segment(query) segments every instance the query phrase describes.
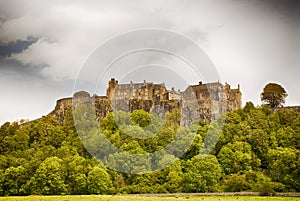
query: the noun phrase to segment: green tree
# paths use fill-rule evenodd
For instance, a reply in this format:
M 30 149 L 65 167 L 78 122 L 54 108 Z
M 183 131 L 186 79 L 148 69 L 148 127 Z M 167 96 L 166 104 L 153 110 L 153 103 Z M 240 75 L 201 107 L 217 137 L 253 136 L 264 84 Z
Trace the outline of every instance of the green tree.
M 258 167 L 260 165 L 260 161 L 251 150 L 251 146 L 248 143 L 244 142 L 235 142 L 232 144 L 230 143 L 223 147 L 220 151 L 218 155 L 218 159 L 225 173 L 228 174 L 237 173 L 241 171 L 246 171 L 250 170 L 254 167 Z
M 167 124 L 169 125 L 173 125 L 175 124 L 180 125 L 181 120 L 182 116 L 182 113 L 180 108 L 176 108 L 174 109 L 170 112 L 166 114 L 167 120 Z
M 125 185 L 125 181 L 123 175 L 121 173 L 117 173 L 114 177 L 113 183 L 115 188 L 121 190 Z
M 70 158 L 64 161 L 66 163 L 68 175 L 66 182 L 70 194 L 86 194 L 88 193 L 87 186 L 87 177 L 88 173 L 92 168 L 93 164 L 91 161 L 84 158 L 78 155 L 75 155 Z
M 4 195 L 22 195 L 22 188 L 24 184 L 26 184 L 27 179 L 29 179 L 27 173 L 26 174 L 26 170 L 23 166 L 19 166 L 17 167 L 13 167 L 7 168 L 2 178 L 2 185 L 4 193 Z
M 89 193 L 94 194 L 107 194 L 111 192 L 113 187 L 113 184 L 111 180 L 110 176 L 106 171 L 105 169 L 101 167 L 95 166 L 88 174 L 87 180 L 88 188 Z
M 156 171 L 158 172 L 153 172 L 144 174 L 136 175 L 132 175 L 132 181 L 131 188 L 127 189 L 130 190 L 130 193 L 165 193 L 167 192 L 163 186 L 159 184 L 163 182 L 162 180 L 161 182 L 162 172 L 163 171 Z M 136 188 L 134 189 L 130 189 L 132 188 Z
M 287 94 L 285 90 L 281 85 L 274 83 L 268 83 L 264 88 L 262 93 L 261 94 L 261 99 L 262 101 L 267 103 L 271 108 L 274 108 L 280 106 L 285 103 L 285 99 L 287 96 Z
M 142 110 L 136 110 L 132 112 L 130 116 L 131 121 L 134 123 L 138 126 L 142 127 L 146 127 L 150 124 L 151 120 L 151 117 L 150 116 L 146 111 Z
M 285 188 L 285 187 L 282 183 L 276 182 L 272 182 L 272 180 L 262 172 L 250 171 L 249 171 L 245 173 L 245 178 L 247 182 L 250 186 L 252 191 L 259 192 L 260 192 L 267 195 L 275 192 L 276 191 L 282 192 Z
M 35 194 L 48 195 L 59 195 L 65 193 L 67 193 L 67 189 L 64 180 L 66 176 L 66 170 L 63 164 L 63 161 L 57 157 L 49 157 L 42 163 L 40 165 L 35 174 L 30 180 L 27 187 L 30 188 L 31 193 Z
M 241 175 L 236 173 L 237 174 L 233 174 L 226 177 L 223 182 L 224 184 L 224 190 L 227 192 L 238 192 L 248 190 L 250 189 L 250 185 L 249 184 L 246 180 L 246 179 L 245 175 Z
M 198 155 L 187 161 L 185 167 L 184 166 L 183 183 L 184 191 L 187 192 L 207 192 L 213 189 L 214 187 L 218 182 L 222 175 L 222 169 L 215 156 L 211 155 L 203 156 L 201 156 L 205 158 L 200 158 L 200 156 Z
M 124 148 L 128 148 L 132 151 L 136 151 L 140 154 L 133 154 L 127 151 L 119 152 L 113 153 L 115 154 L 110 154 L 104 161 L 107 166 L 113 169 L 120 170 L 118 171 L 129 173 L 145 173 L 151 171 L 151 156 L 148 154 L 142 154 L 138 151 L 142 148 L 135 149 L 137 150 L 131 150 L 133 149 L 132 145 L 136 144 L 135 143 L 131 143 L 129 144 L 124 146 Z
M 164 184 L 165 187 L 168 192 L 173 193 L 177 193 L 182 192 L 183 173 L 182 171 L 181 162 L 179 161 L 177 161 L 170 166 L 171 167 L 166 168 L 165 172 L 167 172 L 167 176 L 165 178 L 166 180 Z
M 271 149 L 268 151 L 267 158 L 268 165 L 267 169 L 268 175 L 273 181 L 278 182 L 285 184 L 290 191 L 299 191 L 300 189 L 300 154 L 299 150 L 297 150 L 293 148 L 283 148 L 279 147 L 276 149 Z
M 246 102 L 246 104 L 243 109 L 244 111 L 248 113 L 249 112 L 251 111 L 249 110 L 254 110 L 255 108 L 254 104 L 251 102 Z

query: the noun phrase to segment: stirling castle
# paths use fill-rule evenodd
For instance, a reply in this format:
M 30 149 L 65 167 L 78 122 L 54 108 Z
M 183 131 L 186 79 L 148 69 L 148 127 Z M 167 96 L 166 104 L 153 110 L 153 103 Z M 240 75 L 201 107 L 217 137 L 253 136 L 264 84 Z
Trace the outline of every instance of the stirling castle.
M 242 104 L 241 97 L 240 86 L 235 89 L 231 89 L 230 85 L 226 83 L 224 85 L 218 82 L 212 83 L 205 83 L 199 82 L 198 84 L 189 86 L 182 92 L 173 88 L 171 89 L 167 89 L 164 83 L 156 84 L 151 82 L 135 83 L 131 82 L 127 84 L 119 84 L 117 79 L 111 78 L 108 83 L 108 87 L 106 91 L 106 96 L 99 96 L 95 95 L 91 96 L 88 92 L 82 91 L 75 93 L 73 97 L 65 98 L 58 100 L 55 109 L 49 114 L 57 117 L 62 122 L 64 118 L 65 111 L 69 107 L 75 106 L 80 103 L 89 102 L 94 104 L 97 117 L 103 118 L 111 111 L 118 110 L 122 110 L 127 112 L 131 112 L 135 110 L 140 109 L 150 112 L 154 112 L 162 118 L 168 112 L 179 107 L 182 111 L 182 122 L 186 125 L 190 124 L 195 119 L 209 122 L 217 118 L 218 115 L 223 113 L 241 108 Z

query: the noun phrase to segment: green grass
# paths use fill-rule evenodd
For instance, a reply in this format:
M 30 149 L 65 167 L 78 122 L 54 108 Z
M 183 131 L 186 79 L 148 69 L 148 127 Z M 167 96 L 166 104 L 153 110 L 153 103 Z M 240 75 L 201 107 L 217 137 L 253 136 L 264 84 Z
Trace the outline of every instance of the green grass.
M 196 201 L 300 201 L 299 197 L 276 197 L 244 196 L 210 196 L 188 197 L 177 197 L 179 198 L 173 197 L 146 197 L 124 196 L 109 196 L 89 195 L 85 195 L 83 196 L 36 196 L 14 197 L 0 197 L 0 201 L 136 201 L 134 200 L 141 201 L 151 201 L 155 200 L 160 201 L 181 201 L 185 200 Z

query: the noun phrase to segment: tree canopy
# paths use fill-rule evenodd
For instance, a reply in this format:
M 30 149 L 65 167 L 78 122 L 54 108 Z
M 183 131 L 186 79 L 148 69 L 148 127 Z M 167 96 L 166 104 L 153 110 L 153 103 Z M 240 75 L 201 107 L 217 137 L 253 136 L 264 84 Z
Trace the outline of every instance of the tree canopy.
M 195 122 L 192 126 L 182 128 L 177 124 L 180 117 L 180 110 L 168 114 L 166 120 L 161 120 L 154 114 L 148 115 L 140 111 L 129 113 L 122 111 L 114 111 L 101 121 L 102 137 L 97 130 L 93 130 L 84 138 L 79 138 L 72 119 L 71 109 L 66 111 L 67 118 L 61 125 L 55 117 L 46 116 L 38 120 L 21 125 L 15 122 L 3 124 L 0 128 L 0 196 L 9 195 L 25 195 L 40 194 L 44 195 L 67 194 L 165 193 L 201 192 L 253 191 L 267 193 L 293 191 L 300 191 L 300 113 L 290 110 L 281 110 L 275 113 L 270 112 L 263 106 L 256 107 L 251 103 L 247 103 L 244 108 L 226 114 L 223 129 L 216 128 L 214 124 L 208 124 L 204 122 Z M 129 170 L 133 167 L 143 170 L 150 170 L 156 167 L 165 167 L 156 171 L 143 174 L 133 174 L 123 173 L 104 166 L 93 156 L 89 153 L 81 142 L 89 140 L 89 150 L 104 160 L 108 160 L 112 166 L 122 166 Z M 199 155 L 205 147 L 207 142 L 206 137 L 212 132 L 219 132 L 220 137 L 214 149 L 206 155 Z M 168 146 L 165 154 L 149 156 L 146 160 L 123 160 L 133 154 L 155 153 Z M 108 148 L 107 141 L 125 152 L 111 154 L 107 157 L 101 154 Z M 183 155 L 178 154 L 185 146 L 192 135 L 193 141 Z M 150 134 L 150 138 L 136 138 Z M 127 134 L 133 132 L 137 135 L 131 136 Z M 155 164 L 155 157 L 159 158 Z M 173 143 L 175 138 L 178 143 Z
M 261 94 L 261 100 L 266 103 L 272 108 L 274 108 L 280 106 L 285 103 L 285 99 L 288 95 L 285 90 L 281 85 L 274 83 L 268 83 L 264 88 L 262 93 Z

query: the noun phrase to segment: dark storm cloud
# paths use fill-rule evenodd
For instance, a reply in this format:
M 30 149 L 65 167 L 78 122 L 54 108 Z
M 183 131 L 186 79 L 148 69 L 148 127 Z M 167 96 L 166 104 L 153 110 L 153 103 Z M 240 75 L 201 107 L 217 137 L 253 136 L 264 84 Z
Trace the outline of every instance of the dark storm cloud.
M 285 63 L 289 65 L 287 68 L 292 72 L 296 73 L 295 75 L 299 74 L 300 70 L 299 66 L 300 62 L 298 55 L 299 54 L 300 40 L 299 36 L 300 34 L 300 0 L 261 0 L 263 1 L 258 1 L 258 5 L 262 6 L 266 10 L 271 11 L 277 18 L 282 20 L 285 28 L 284 31 L 287 33 L 285 41 L 289 41 L 289 45 L 286 51 L 287 58 Z M 290 76 L 291 79 L 295 78 L 294 76 Z M 277 71 L 280 70 L 279 67 L 278 67 Z M 290 74 L 293 75 L 293 73 Z
M 37 42 L 38 39 L 33 37 L 28 37 L 27 40 L 23 40 L 11 41 L 7 43 L 0 43 L 0 58 L 3 57 L 11 56 L 14 53 L 20 53 L 27 49 L 29 46 Z
M 43 68 L 48 67 L 45 65 L 39 65 L 41 66 L 34 65 L 24 64 L 19 61 L 12 59 L 0 59 L 0 74 L 6 74 L 4 75 L 14 74 L 14 76 L 15 76 L 26 79 L 30 79 L 34 78 L 41 79 L 45 79 L 46 77 L 41 73 Z
M 59 80 L 55 80 L 51 77 L 43 74 L 42 70 L 49 66 L 43 65 L 27 65 L 23 64 L 16 60 L 10 59 L 2 59 L 0 62 L 0 77 L 5 74 L 4 78 L 9 81 L 6 83 L 9 85 L 10 81 L 23 87 L 28 87 L 29 89 L 35 85 L 44 86 L 47 92 L 46 88 L 59 91 L 66 92 L 67 96 L 72 94 L 73 83 L 74 81 L 70 79 Z
M 291 20 L 297 23 L 300 23 L 299 20 L 300 19 L 296 17 L 298 16 L 299 18 L 300 14 L 300 1 L 298 0 L 261 0 L 256 2 L 258 6 L 263 6 L 263 8 L 267 9 L 273 12 L 275 12 L 283 16 L 284 17 L 288 17 L 290 21 Z
M 67 97 L 72 95 L 73 80 L 54 80 L 42 74 L 42 69 L 45 67 L 39 66 L 24 65 L 17 61 L 4 59 L 0 61 L 0 91 L 2 92 L 0 113 L 2 114 L 0 117 L 0 125 L 7 121 L 14 121 L 18 119 L 36 119 L 51 112 L 55 105 L 55 101 L 63 97 Z
M 300 1 L 298 0 L 262 0 L 261 3 L 267 5 L 268 5 L 273 8 L 283 11 L 295 11 L 299 9 L 300 7 Z

